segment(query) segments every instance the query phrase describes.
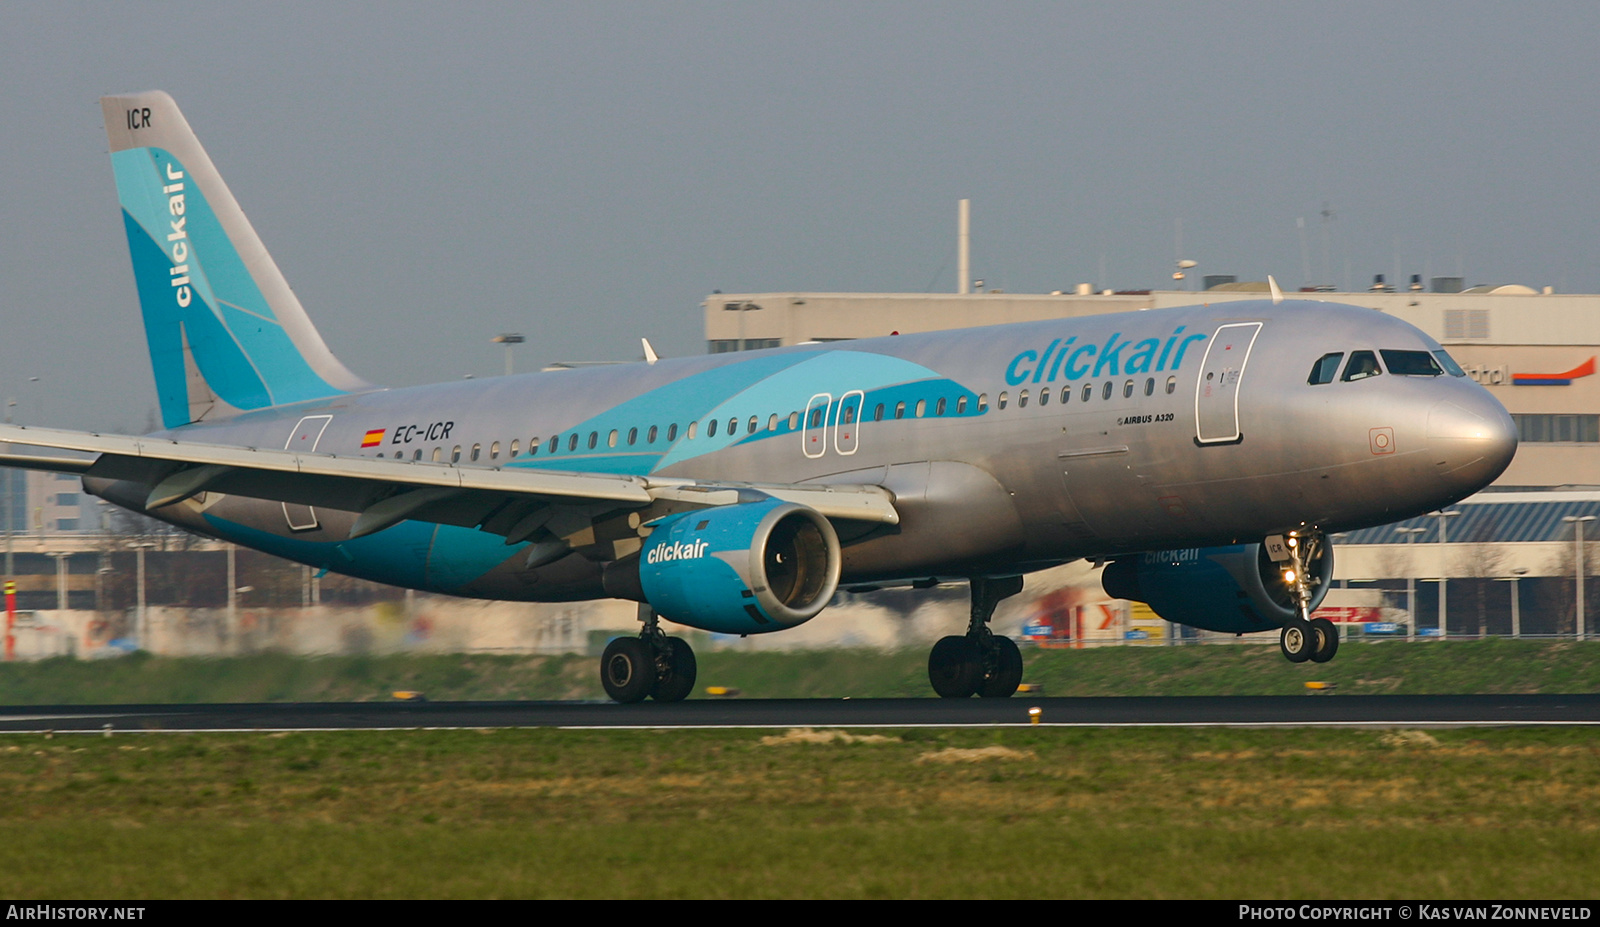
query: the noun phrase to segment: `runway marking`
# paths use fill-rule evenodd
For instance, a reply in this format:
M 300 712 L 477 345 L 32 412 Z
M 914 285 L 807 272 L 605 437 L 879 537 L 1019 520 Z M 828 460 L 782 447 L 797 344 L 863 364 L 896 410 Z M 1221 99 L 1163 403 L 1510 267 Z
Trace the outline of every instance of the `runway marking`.
M 1040 722 L 899 723 L 778 722 L 763 724 L 559 725 L 555 724 L 388 726 L 263 727 L 111 727 L 110 735 L 154 734 L 372 732 L 522 730 L 548 729 L 574 731 L 726 730 L 773 730 L 805 727 L 850 730 L 998 728 L 1298 728 L 1306 727 L 1388 729 L 1600 726 L 1600 720 L 1555 720 L 1511 721 L 1501 720 L 1437 721 L 1392 721 L 1222 722 Z M 107 736 L 105 728 L 37 728 L 33 729 L 0 730 L 0 736 L 37 734 Z

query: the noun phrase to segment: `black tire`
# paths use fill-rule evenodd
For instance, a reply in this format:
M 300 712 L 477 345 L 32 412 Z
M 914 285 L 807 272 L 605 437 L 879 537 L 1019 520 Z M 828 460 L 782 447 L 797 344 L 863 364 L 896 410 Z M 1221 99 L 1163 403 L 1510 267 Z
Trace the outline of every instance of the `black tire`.
M 1283 656 L 1292 663 L 1302 663 L 1310 659 L 1315 647 L 1314 635 L 1310 623 L 1298 618 L 1293 618 L 1285 625 L 1280 635 L 1280 648 Z
M 641 638 L 619 638 L 610 642 L 605 649 L 601 661 L 601 682 L 608 696 L 619 703 L 628 704 L 638 703 L 650 695 L 656 686 L 657 674 L 651 648 Z
M 942 698 L 968 698 L 974 694 L 983 680 L 983 665 L 982 654 L 974 643 L 964 636 L 947 636 L 936 643 L 929 656 L 929 679 L 936 693 Z
M 1322 618 L 1314 618 L 1309 622 L 1313 633 L 1314 647 L 1310 659 L 1317 663 L 1327 663 L 1336 655 L 1339 646 L 1340 636 L 1336 625 L 1328 619 Z
M 684 640 L 676 638 L 667 638 L 666 643 L 669 650 L 669 668 L 665 675 L 658 678 L 652 697 L 659 702 L 676 702 L 682 700 L 692 693 L 697 675 L 697 662 L 693 650 Z
M 1024 667 L 1022 656 L 1016 644 L 1009 638 L 997 636 L 992 638 L 994 645 L 995 672 L 979 685 L 977 693 L 981 698 L 1010 698 L 1017 690 L 1023 677 Z

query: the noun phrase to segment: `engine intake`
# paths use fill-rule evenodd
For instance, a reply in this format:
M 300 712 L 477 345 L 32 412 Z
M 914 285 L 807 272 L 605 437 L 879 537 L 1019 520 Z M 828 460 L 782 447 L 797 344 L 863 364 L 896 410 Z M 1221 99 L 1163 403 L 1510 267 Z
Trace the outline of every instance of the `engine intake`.
M 1262 631 L 1280 628 L 1296 614 L 1296 594 L 1292 585 L 1283 578 L 1283 565 L 1274 563 L 1262 545 L 1253 543 L 1226 547 L 1155 551 L 1107 564 L 1102 574 L 1102 586 L 1110 596 L 1147 603 L 1162 619 L 1203 629 L 1234 633 Z M 1332 545 L 1322 544 L 1308 564 L 1312 609 L 1321 603 L 1330 585 L 1333 569 Z
M 842 562 L 838 538 L 829 520 L 811 508 L 774 499 L 699 510 L 667 517 L 656 524 L 641 548 L 637 562 L 639 586 L 645 600 L 663 617 L 689 626 L 720 633 L 762 633 L 795 627 L 815 616 L 828 604 L 837 588 Z

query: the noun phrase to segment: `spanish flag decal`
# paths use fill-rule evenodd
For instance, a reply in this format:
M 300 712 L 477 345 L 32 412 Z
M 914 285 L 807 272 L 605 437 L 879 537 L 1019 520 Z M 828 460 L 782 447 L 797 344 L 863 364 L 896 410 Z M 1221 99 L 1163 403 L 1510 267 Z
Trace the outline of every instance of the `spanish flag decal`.
M 381 444 L 386 429 L 379 429 L 369 430 L 365 434 L 361 444 L 362 449 L 377 446 Z

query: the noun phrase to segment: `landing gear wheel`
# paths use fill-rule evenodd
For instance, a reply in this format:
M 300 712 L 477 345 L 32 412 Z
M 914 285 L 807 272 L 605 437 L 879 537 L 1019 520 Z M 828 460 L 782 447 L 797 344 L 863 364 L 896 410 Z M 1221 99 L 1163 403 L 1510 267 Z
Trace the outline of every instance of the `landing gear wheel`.
M 650 695 L 657 683 L 657 672 L 650 646 L 641 638 L 627 637 L 614 639 L 605 648 L 601 661 L 601 682 L 608 696 L 619 703 L 628 704 L 638 703 Z
M 938 641 L 930 653 L 929 662 L 929 679 L 936 693 L 942 698 L 966 698 L 972 696 L 983 681 L 984 663 L 981 651 L 969 638 L 962 636 L 947 636 Z
M 1314 618 L 1310 622 L 1314 646 L 1310 659 L 1317 663 L 1325 663 L 1331 660 L 1337 652 L 1339 645 L 1339 632 L 1334 623 L 1325 618 Z
M 1023 675 L 1024 667 L 1020 650 L 1011 639 L 995 635 L 992 639 L 994 650 L 992 655 L 994 666 L 993 673 L 983 680 L 978 687 L 977 694 L 983 698 L 1009 698 L 1017 691 Z
M 1300 618 L 1293 618 L 1285 625 L 1280 635 L 1280 647 L 1284 657 L 1293 663 L 1302 663 L 1310 659 L 1315 646 L 1314 635 L 1310 623 Z
M 664 642 L 668 653 L 668 668 L 659 674 L 652 696 L 657 702 L 674 702 L 684 700 L 693 690 L 697 672 L 697 663 L 693 650 L 684 640 L 677 638 L 666 638 Z

